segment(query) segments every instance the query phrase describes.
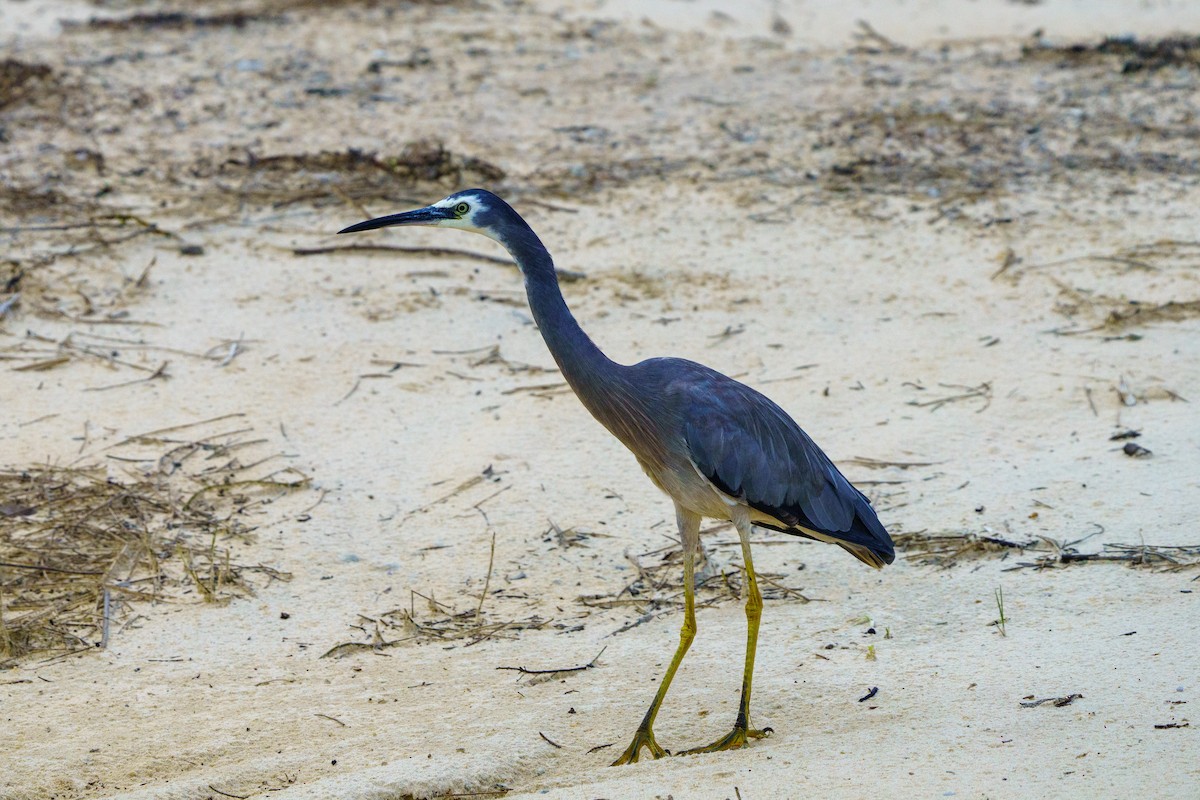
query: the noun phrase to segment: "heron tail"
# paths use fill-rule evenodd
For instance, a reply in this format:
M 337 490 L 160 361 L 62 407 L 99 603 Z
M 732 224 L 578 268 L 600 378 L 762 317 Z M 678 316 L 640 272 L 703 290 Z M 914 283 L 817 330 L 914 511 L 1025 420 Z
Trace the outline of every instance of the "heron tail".
M 839 537 L 838 544 L 861 561 L 877 569 L 894 562 L 895 557 L 894 546 L 892 540 L 865 496 L 859 491 L 855 504 L 855 518 L 849 532 Z
M 837 542 L 841 547 L 861 561 L 870 566 L 876 569 L 880 569 L 894 560 L 894 555 L 890 550 L 886 555 L 882 555 L 869 548 L 857 544 L 845 542 Z

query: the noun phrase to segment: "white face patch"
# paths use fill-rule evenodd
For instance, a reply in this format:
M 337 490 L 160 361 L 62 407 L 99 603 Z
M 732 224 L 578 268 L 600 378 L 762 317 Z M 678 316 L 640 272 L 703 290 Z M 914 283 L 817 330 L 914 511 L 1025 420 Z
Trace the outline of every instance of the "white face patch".
M 472 195 L 459 195 L 448 197 L 436 203 L 431 207 L 445 210 L 453 213 L 453 218 L 444 219 L 435 224 L 439 227 L 449 227 L 482 234 L 494 238 L 490 232 L 480 225 L 477 221 L 487 209 L 487 205 L 482 200 Z

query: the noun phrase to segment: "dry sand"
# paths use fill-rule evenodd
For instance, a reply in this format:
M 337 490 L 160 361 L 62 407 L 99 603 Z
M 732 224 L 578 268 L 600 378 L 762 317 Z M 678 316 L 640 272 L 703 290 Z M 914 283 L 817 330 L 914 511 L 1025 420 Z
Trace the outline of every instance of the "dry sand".
M 255 540 L 222 542 L 239 564 L 271 566 L 292 580 L 250 579 L 255 594 L 211 604 L 192 594 L 116 605 L 109 646 L 73 656 L 30 655 L 0 672 L 0 795 L 6 798 L 399 798 L 1199 797 L 1197 572 L 1057 559 L 1051 540 L 1088 554 L 1116 545 L 1200 546 L 1200 274 L 1197 50 L 1067 51 L 1111 33 L 1155 37 L 1200 31 L 1200 14 L 1190 2 L 663 3 L 609 3 L 252 4 L 204 7 L 201 18 L 133 17 L 163 10 L 142 4 L 8 3 L 0 15 L 7 58 L 2 130 L 7 299 L 21 293 L 0 319 L 0 464 L 102 464 L 115 479 L 154 468 L 152 446 L 131 461 L 112 458 L 132 435 L 237 413 L 236 425 L 189 428 L 194 437 L 244 427 L 313 483 L 247 512 Z M 300 256 L 293 249 L 347 245 L 332 230 L 479 183 L 509 195 L 566 268 L 586 275 L 563 288 L 585 328 L 618 361 L 672 353 L 705 362 L 767 391 L 868 491 L 893 534 L 913 534 L 892 567 L 875 573 L 830 547 L 763 532 L 756 565 L 772 578 L 759 646 L 753 711 L 776 734 L 741 751 L 608 768 L 640 718 L 675 644 L 679 616 L 671 505 L 560 384 L 510 266 L 463 257 L 349 251 Z M 703 590 L 698 636 L 658 720 L 658 741 L 679 750 L 722 735 L 734 717 L 744 627 L 733 533 L 726 527 L 704 536 L 720 577 Z M 352 241 L 502 254 L 489 242 L 446 231 L 391 231 Z M 930 564 L 919 533 L 1038 543 Z M 1152 456 L 1128 457 L 1110 436 L 1130 428 Z M 497 667 L 559 668 L 591 664 L 547 679 Z

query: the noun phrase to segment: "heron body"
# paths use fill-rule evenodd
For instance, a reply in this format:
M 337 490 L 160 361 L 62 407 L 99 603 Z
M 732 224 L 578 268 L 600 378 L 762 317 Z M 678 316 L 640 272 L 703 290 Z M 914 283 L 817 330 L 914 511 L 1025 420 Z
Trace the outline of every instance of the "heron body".
M 703 365 L 677 358 L 654 358 L 629 366 L 610 361 L 582 330 L 564 302 L 551 256 L 527 223 L 504 200 L 482 189 L 458 192 L 424 209 L 369 220 L 341 230 L 341 234 L 398 225 L 427 225 L 458 228 L 486 235 L 507 248 L 523 274 L 531 311 L 549 349 L 566 380 L 588 411 L 632 452 L 655 485 L 673 499 L 683 550 L 685 613 L 678 649 L 632 742 L 616 764 L 635 762 L 644 748 L 657 758 L 667 753 L 654 739 L 652 724 L 671 681 L 695 635 L 694 560 L 702 517 L 731 521 L 739 532 L 746 575 L 748 634 L 739 714 L 732 733 L 694 752 L 732 749 L 771 731 L 750 726 L 749 703 L 761 602 L 748 541 L 753 524 L 838 545 L 876 569 L 894 561 L 893 543 L 868 502 L 785 411 L 756 390 Z

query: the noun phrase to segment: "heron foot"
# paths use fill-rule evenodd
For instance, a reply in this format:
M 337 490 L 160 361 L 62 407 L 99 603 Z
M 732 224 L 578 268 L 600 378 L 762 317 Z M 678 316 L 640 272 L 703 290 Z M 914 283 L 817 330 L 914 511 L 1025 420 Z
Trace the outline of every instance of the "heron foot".
M 706 746 L 687 750 L 680 753 L 680 755 L 685 755 L 716 752 L 741 748 L 747 745 L 749 739 L 758 739 L 765 738 L 774 732 L 769 726 L 762 729 L 750 729 L 736 725 L 730 733 L 718 740 Z
M 652 731 L 647 728 L 639 728 L 636 732 L 630 745 L 624 752 L 611 766 L 616 766 L 634 763 L 638 761 L 642 748 L 647 748 L 654 759 L 659 759 L 671 753 L 658 745 Z

